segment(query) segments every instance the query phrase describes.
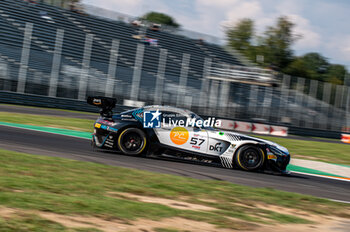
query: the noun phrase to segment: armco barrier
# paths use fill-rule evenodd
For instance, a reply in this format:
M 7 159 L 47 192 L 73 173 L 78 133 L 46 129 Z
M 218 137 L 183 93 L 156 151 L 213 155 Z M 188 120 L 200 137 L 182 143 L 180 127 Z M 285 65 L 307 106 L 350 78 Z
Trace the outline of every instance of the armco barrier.
M 271 124 L 270 128 L 270 132 L 269 130 L 270 135 L 279 136 L 288 136 L 288 127 L 278 126 L 272 126 Z
M 270 132 L 270 125 L 258 123 L 253 123 L 252 126 L 252 130 L 250 130 L 254 133 L 261 134 L 269 134 Z
M 266 124 L 258 123 L 253 123 L 224 119 L 220 119 L 221 121 L 221 126 L 217 128 L 221 129 L 235 131 L 250 133 L 262 134 L 278 136 L 288 136 L 288 127 L 270 125 Z
M 246 132 L 251 132 L 252 130 L 252 123 L 239 121 L 235 121 L 234 124 L 234 129 L 235 131 Z
M 347 143 L 350 144 L 350 134 L 342 134 L 341 136 L 341 140 L 343 143 Z
M 235 122 L 233 120 L 221 119 L 220 118 L 221 124 L 220 128 L 224 129 L 225 128 L 227 130 L 234 130 L 235 128 Z

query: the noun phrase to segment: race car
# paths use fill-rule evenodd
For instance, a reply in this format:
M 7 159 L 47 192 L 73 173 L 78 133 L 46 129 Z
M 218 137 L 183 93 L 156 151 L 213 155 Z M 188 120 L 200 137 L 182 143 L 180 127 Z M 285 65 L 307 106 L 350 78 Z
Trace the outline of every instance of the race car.
M 126 155 L 159 157 L 171 159 L 178 159 L 209 164 L 218 165 L 227 168 L 237 168 L 249 171 L 269 171 L 287 174 L 286 168 L 290 160 L 290 154 L 286 148 L 270 141 L 265 140 L 229 131 L 223 131 L 213 128 L 213 126 L 218 126 L 221 121 L 214 118 L 204 119 L 189 110 L 168 106 L 152 105 L 126 111 L 119 114 L 113 114 L 112 111 L 116 104 L 116 98 L 98 97 L 88 97 L 87 102 L 100 108 L 100 116 L 94 124 L 94 132 L 92 136 L 92 146 L 95 148 L 113 150 L 121 152 Z

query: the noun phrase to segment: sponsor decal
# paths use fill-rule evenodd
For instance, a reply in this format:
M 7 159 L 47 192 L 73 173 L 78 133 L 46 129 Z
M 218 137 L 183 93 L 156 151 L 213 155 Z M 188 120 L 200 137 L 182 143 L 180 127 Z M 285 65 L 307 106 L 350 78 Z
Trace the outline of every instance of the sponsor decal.
M 112 131 L 118 131 L 118 129 L 108 126 L 107 125 L 107 130 Z
M 101 126 L 101 124 L 99 123 L 95 123 L 95 128 L 100 128 Z
M 189 138 L 189 134 L 188 130 L 183 127 L 176 127 L 172 129 L 170 133 L 170 138 L 173 143 L 177 145 L 181 145 L 185 144 L 188 140 Z
M 144 128 L 160 128 L 161 126 L 161 114 L 158 109 L 157 111 L 147 111 L 143 112 L 143 124 Z
M 143 122 L 143 115 L 144 117 L 143 113 L 143 109 L 139 109 L 134 111 L 133 110 L 132 116 L 133 114 L 134 118 L 141 122 Z
M 214 145 L 210 145 L 209 148 L 210 151 L 219 152 L 221 152 L 223 148 L 221 145 L 221 142 L 219 142 Z
M 268 157 L 268 159 L 277 159 L 277 156 L 272 154 L 269 154 Z
M 115 132 L 119 130 L 110 126 L 104 125 L 100 125 L 100 128 L 106 130 Z

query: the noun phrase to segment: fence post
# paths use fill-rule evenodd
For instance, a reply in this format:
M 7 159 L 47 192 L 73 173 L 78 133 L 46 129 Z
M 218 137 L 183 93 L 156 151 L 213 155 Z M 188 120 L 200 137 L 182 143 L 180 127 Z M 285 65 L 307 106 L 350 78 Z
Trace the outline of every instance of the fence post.
M 79 85 L 78 99 L 81 100 L 85 100 L 87 89 L 88 75 L 90 63 L 91 54 L 93 39 L 93 34 L 87 34 L 85 39 L 84 52 L 83 57 L 82 68 L 80 76 Z
M 64 30 L 61 29 L 57 29 L 56 36 L 55 44 L 55 48 L 53 58 L 51 74 L 49 86 L 49 94 L 47 94 L 51 97 L 56 97 L 57 95 L 57 87 L 61 62 L 61 57 L 62 47 L 64 35 Z
M 144 53 L 145 45 L 140 43 L 138 43 L 137 46 L 136 57 L 134 67 L 133 77 L 131 89 L 130 94 L 130 99 L 133 100 L 138 100 L 139 91 L 140 81 L 141 81 L 142 67 Z
M 23 93 L 25 92 L 25 88 L 27 75 L 27 71 L 29 59 L 31 43 L 33 26 L 33 23 L 28 23 L 27 21 L 25 28 L 23 44 L 21 57 L 20 66 L 18 77 L 17 90 L 18 93 Z
M 315 109 L 317 105 L 317 99 L 318 81 L 316 80 L 311 80 L 310 82 L 310 86 L 308 100 L 308 108 L 311 109 L 315 110 Z M 313 129 L 313 126 L 316 121 L 317 123 L 317 116 L 316 116 L 312 118 L 315 119 L 316 119 L 309 122 L 309 123 Z
M 258 90 L 259 90 L 257 85 L 255 85 L 251 84 L 249 90 L 249 94 L 248 111 L 249 115 L 251 112 L 254 113 L 254 117 L 253 115 L 250 115 L 251 118 L 256 117 L 257 117 L 256 109 L 258 104 Z M 246 110 L 245 112 L 247 112 Z
M 169 52 L 165 49 L 160 49 L 160 53 L 158 67 L 157 75 L 155 92 L 154 97 L 154 104 L 157 105 L 162 103 L 163 89 L 164 84 L 165 72 L 167 57 L 167 52 Z
M 182 100 L 183 103 L 186 93 L 186 89 L 188 73 L 189 68 L 190 56 L 189 54 L 184 53 L 182 59 L 181 71 L 179 81 L 179 86 L 177 92 L 177 97 L 176 106 L 180 106 Z
M 202 78 L 201 88 L 199 106 L 205 108 L 207 107 L 208 98 L 209 94 L 208 93 L 209 81 L 208 77 L 210 76 L 211 67 L 212 63 L 212 59 L 208 57 L 206 57 L 204 61 L 203 77 Z
M 301 109 L 303 108 L 304 99 L 305 79 L 300 77 L 298 77 L 297 80 L 297 90 L 296 94 L 299 96 L 296 96 L 296 103 L 300 105 L 300 107 L 298 107 L 299 113 L 298 111 L 298 116 L 296 117 L 298 121 L 298 126 L 301 126 L 302 117 L 303 113 Z
M 286 105 L 287 102 L 288 104 L 289 98 L 289 90 L 291 81 L 291 77 L 288 75 L 284 75 L 283 78 L 283 83 L 281 87 L 281 99 L 285 99 L 286 103 L 283 104 L 282 108 L 282 112 L 281 109 L 281 101 L 279 104 L 279 112 L 280 120 L 282 120 L 285 115 L 289 115 L 287 113 L 288 107 Z
M 216 112 L 216 110 L 218 103 L 218 95 L 219 81 L 215 80 L 212 80 L 211 83 L 210 94 L 209 105 L 213 107 L 210 107 L 210 113 Z
M 218 112 L 219 113 L 221 113 L 221 116 L 226 116 L 227 109 L 229 98 L 230 83 L 231 82 L 222 80 L 221 83 L 221 89 L 220 100 L 219 104 L 220 108 Z
M 265 87 L 264 90 L 264 97 L 263 108 L 262 117 L 265 117 L 269 122 L 271 112 L 271 108 L 273 92 L 273 87 Z
M 110 53 L 110 55 L 108 71 L 107 79 L 105 89 L 105 96 L 107 97 L 111 97 L 113 96 L 114 86 L 116 74 L 116 70 L 118 57 L 119 45 L 119 40 L 113 39 L 112 42 Z
M 347 86 L 347 93 L 346 108 L 346 124 L 347 130 L 349 130 L 350 130 L 350 86 Z M 348 131 L 349 133 L 350 131 Z
M 330 106 L 331 108 L 330 102 L 330 98 L 331 94 L 332 84 L 328 82 L 325 82 L 323 88 L 322 102 L 325 103 L 327 108 L 325 110 L 326 120 L 324 124 L 324 129 L 327 129 L 328 127 L 329 116 Z

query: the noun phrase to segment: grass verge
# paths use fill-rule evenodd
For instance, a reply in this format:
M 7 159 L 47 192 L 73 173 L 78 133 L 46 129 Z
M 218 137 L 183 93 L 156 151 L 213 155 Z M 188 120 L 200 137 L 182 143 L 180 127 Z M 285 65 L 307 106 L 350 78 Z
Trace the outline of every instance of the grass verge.
M 14 232 L 18 228 L 38 228 L 43 224 L 48 224 L 47 231 L 61 231 L 66 229 L 55 222 L 44 222 L 40 215 L 34 212 L 47 212 L 62 215 L 82 215 L 86 217 L 96 217 L 108 220 L 121 220 L 127 223 L 143 218 L 151 220 L 157 220 L 176 217 L 190 220 L 210 223 L 218 227 L 234 229 L 247 229 L 251 223 L 309 223 L 304 217 L 286 213 L 271 211 L 257 205 L 274 205 L 296 210 L 301 210 L 309 214 L 328 215 L 350 218 L 349 212 L 350 206 L 345 204 L 339 203 L 304 195 L 279 191 L 268 188 L 253 188 L 220 181 L 199 180 L 195 179 L 124 168 L 108 166 L 89 162 L 76 161 L 60 158 L 31 155 L 4 150 L 0 150 L 0 218 L 4 216 L 1 213 L 1 206 L 21 210 L 25 213 L 7 220 L 0 219 L 0 228 L 14 228 Z M 135 194 L 175 200 L 208 206 L 215 209 L 209 211 L 187 210 L 174 208 L 160 203 L 149 203 L 130 198 L 112 196 L 109 194 L 118 192 Z M 88 228 L 80 231 L 97 231 L 94 229 Z

